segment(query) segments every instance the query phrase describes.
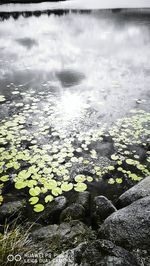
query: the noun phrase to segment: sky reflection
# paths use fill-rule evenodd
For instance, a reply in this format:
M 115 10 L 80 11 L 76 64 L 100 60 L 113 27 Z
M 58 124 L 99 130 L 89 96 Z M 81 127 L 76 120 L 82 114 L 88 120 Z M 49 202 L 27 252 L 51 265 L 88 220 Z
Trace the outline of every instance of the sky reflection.
M 96 126 L 99 121 L 107 122 L 112 121 L 118 117 L 123 115 L 131 108 L 135 107 L 136 103 L 136 99 L 141 98 L 147 99 L 147 94 L 149 90 L 150 78 L 150 41 L 150 20 L 143 16 L 143 18 L 136 16 L 132 18 L 126 15 L 95 12 L 91 14 L 68 14 L 60 17 L 55 15 L 25 18 L 21 17 L 16 21 L 11 18 L 6 21 L 0 22 L 0 73 L 1 93 L 5 91 L 5 87 L 12 81 L 17 85 L 24 84 L 29 88 L 33 87 L 37 91 L 42 89 L 48 96 L 56 107 L 54 118 L 59 116 L 58 123 L 66 123 L 66 128 L 70 121 L 75 121 L 81 125 L 86 124 L 92 126 Z

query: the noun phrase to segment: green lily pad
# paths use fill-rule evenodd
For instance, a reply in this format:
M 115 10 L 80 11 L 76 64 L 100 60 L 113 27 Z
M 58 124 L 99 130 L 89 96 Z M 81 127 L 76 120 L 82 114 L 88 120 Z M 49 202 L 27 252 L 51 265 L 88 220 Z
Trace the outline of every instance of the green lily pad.
M 121 184 L 123 182 L 122 179 L 123 178 L 116 178 L 116 183 Z
M 119 156 L 114 154 L 112 156 L 111 154 L 111 159 L 115 161 L 117 161 L 119 158 Z
M 36 204 L 39 200 L 39 198 L 37 197 L 31 197 L 29 200 L 30 204 L 32 205 Z
M 108 181 L 109 184 L 114 184 L 115 182 L 116 181 L 112 178 L 111 177 Z
M 39 195 L 41 191 L 42 190 L 38 187 L 33 187 L 35 188 L 30 188 L 29 193 L 30 195 L 34 197 L 35 196 Z
M 86 177 L 86 178 L 88 182 L 92 182 L 93 181 L 93 177 L 89 176 Z
M 73 184 L 72 183 L 64 182 L 61 186 L 62 191 L 66 191 L 65 192 L 72 190 L 73 186 Z
M 85 175 L 81 175 L 83 174 L 75 176 L 75 181 L 78 182 L 84 182 L 86 179 Z
M 41 204 L 38 204 L 34 205 L 34 211 L 37 212 L 42 212 L 43 211 L 45 207 Z
M 7 182 L 9 179 L 9 175 L 5 175 L 5 176 L 0 177 L 0 181 L 5 182 Z
M 15 184 L 15 188 L 17 189 L 21 189 L 25 188 L 27 184 L 26 185 L 26 181 L 22 180 L 24 181 L 18 180 Z
M 51 193 L 55 196 L 61 195 L 62 193 L 62 192 L 61 188 L 57 187 L 56 187 L 52 189 Z
M 74 190 L 78 192 L 82 192 L 86 190 L 87 189 L 87 185 L 84 183 L 80 182 L 78 183 L 74 186 Z
M 45 202 L 47 203 L 53 201 L 54 197 L 51 195 L 47 195 L 45 198 Z
M 5 96 L 1 95 L 0 96 L 0 103 L 5 102 L 6 101 Z

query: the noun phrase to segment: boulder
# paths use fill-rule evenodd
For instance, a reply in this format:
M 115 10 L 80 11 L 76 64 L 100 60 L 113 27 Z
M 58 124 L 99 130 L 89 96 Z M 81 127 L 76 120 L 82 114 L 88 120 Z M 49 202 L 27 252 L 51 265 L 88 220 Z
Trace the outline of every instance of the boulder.
M 80 221 L 72 221 L 68 223 L 63 223 L 59 225 L 56 224 L 52 225 L 45 226 L 35 230 L 31 233 L 31 237 L 34 242 L 36 243 L 40 243 L 42 247 L 45 245 L 47 245 L 49 249 L 54 249 L 54 245 L 56 247 L 58 252 L 58 246 L 61 252 L 62 252 L 64 248 L 65 250 L 71 247 L 73 247 L 79 243 L 80 243 L 87 240 L 88 239 L 95 239 L 95 235 L 93 231 Z
M 100 238 L 105 238 L 115 242 L 116 243 L 121 246 L 126 247 L 132 247 L 144 249 L 150 249 L 150 196 L 149 196 L 142 199 L 140 199 L 126 207 L 110 215 L 104 222 L 99 231 L 99 234 Z
M 140 265 L 135 257 L 129 252 L 122 248 L 115 245 L 111 242 L 106 240 L 97 240 L 91 243 L 82 243 L 75 248 L 62 253 L 50 262 L 45 265 L 48 266 L 79 266 L 77 265 L 84 266 L 107 266 L 105 265 L 112 266 L 132 266 L 130 265 L 138 266 Z
M 119 197 L 118 205 L 122 207 L 124 207 L 141 198 L 143 198 L 147 196 L 150 196 L 150 176 L 147 177 L 136 185 L 131 188 L 124 193 Z
M 94 198 L 92 212 L 93 210 L 93 218 L 96 224 L 100 224 L 101 223 L 110 215 L 114 212 L 116 211 L 116 209 L 112 203 L 110 203 L 112 202 L 105 197 L 103 196 L 98 196 Z
M 0 223 L 2 224 L 7 220 L 5 219 L 10 220 L 11 220 L 17 217 L 18 217 L 19 214 L 23 214 L 24 211 L 26 206 L 26 200 L 24 199 L 20 199 L 22 200 L 17 200 L 9 202 L 2 204 L 2 206 L 0 208 Z
M 75 220 L 78 220 L 83 221 L 85 218 L 85 210 L 83 206 L 79 204 L 73 204 L 71 205 L 62 211 L 62 212 L 60 216 L 60 222 Z

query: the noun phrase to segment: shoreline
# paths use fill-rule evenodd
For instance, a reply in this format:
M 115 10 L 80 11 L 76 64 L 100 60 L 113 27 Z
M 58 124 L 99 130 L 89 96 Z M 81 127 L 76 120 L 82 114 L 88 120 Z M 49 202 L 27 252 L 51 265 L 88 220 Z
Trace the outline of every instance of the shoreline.
M 132 4 L 128 1 L 125 2 L 121 4 L 119 4 L 117 0 L 112 4 L 110 4 L 108 0 L 104 3 L 97 3 L 97 1 L 96 0 L 91 3 L 87 1 L 86 3 L 84 0 L 80 2 L 79 0 L 75 1 L 58 1 L 52 2 L 54 1 L 48 2 L 41 2 L 41 0 L 35 0 L 39 3 L 28 3 L 24 4 L 18 3 L 14 4 L 10 2 L 12 1 L 7 1 L 7 4 L 4 4 L 0 3 L 0 12 L 16 12 L 35 11 L 56 10 L 56 9 L 65 10 L 104 10 L 121 9 L 135 10 L 140 9 L 147 12 L 150 12 L 150 2 L 146 0 L 145 4 L 140 1 L 137 2 L 136 5 L 133 3 Z

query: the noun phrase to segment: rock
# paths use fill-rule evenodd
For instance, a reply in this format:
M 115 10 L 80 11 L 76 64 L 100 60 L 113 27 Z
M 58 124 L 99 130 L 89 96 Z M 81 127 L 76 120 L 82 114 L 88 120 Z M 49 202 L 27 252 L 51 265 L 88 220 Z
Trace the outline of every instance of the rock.
M 72 221 L 68 223 L 63 223 L 59 225 L 55 224 L 53 225 L 49 225 L 38 229 L 32 232 L 31 236 L 34 242 L 39 242 L 43 247 L 43 243 L 53 250 L 54 246 L 59 247 L 62 253 L 64 247 L 67 248 L 74 247 L 74 245 L 84 241 L 88 239 L 94 239 L 95 237 L 94 232 L 84 224 L 82 222 L 76 221 Z
M 135 257 L 129 252 L 122 248 L 115 245 L 111 242 L 106 240 L 97 240 L 91 243 L 82 243 L 75 248 L 73 249 L 68 250 L 64 252 L 58 256 L 49 263 L 46 264 L 46 266 L 78 266 L 78 265 L 83 266 L 107 266 L 116 266 L 114 265 L 123 266 L 138 266 L 140 265 Z
M 150 176 L 147 177 L 136 185 L 132 187 L 132 188 L 128 190 L 119 197 L 119 201 L 118 202 L 119 206 L 124 207 L 141 198 L 143 198 L 147 196 L 150 196 Z
M 73 204 L 71 205 L 62 211 L 61 215 L 60 216 L 60 222 L 75 220 L 78 220 L 83 221 L 85 217 L 85 210 L 83 206 L 79 204 Z
M 110 203 L 112 202 L 105 197 L 103 196 L 98 196 L 94 198 L 93 205 L 93 218 L 96 224 L 100 224 L 101 223 L 110 215 L 114 212 L 116 211 L 116 209 L 112 203 Z
M 38 214 L 33 211 L 33 209 L 30 209 L 30 213 L 29 211 L 28 215 L 30 219 L 30 220 L 34 221 L 36 219 L 39 223 L 50 224 L 57 223 L 59 222 L 59 218 L 62 211 L 66 206 L 67 202 L 67 201 L 66 197 L 62 196 L 58 196 L 60 197 L 56 197 L 53 201 L 46 204 L 43 212 Z
M 1 207 L 0 208 L 0 223 L 4 223 L 6 219 L 9 220 L 9 219 L 13 219 L 24 212 L 26 205 L 26 200 L 24 199 L 20 200 L 12 201 L 11 202 L 3 203 Z
M 99 234 L 100 238 L 105 238 L 115 242 L 116 243 L 121 246 L 128 247 L 134 247 L 144 249 L 150 249 L 150 196 L 148 196 L 135 202 L 128 206 L 110 215 L 104 222 L 100 229 Z

